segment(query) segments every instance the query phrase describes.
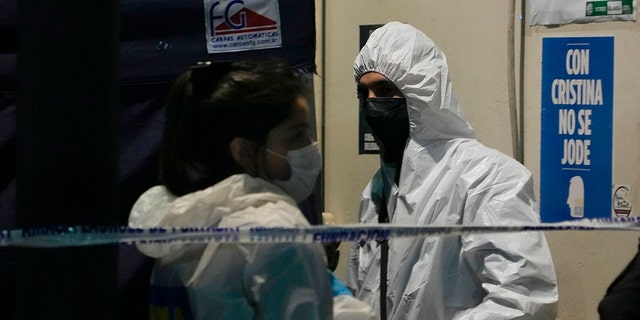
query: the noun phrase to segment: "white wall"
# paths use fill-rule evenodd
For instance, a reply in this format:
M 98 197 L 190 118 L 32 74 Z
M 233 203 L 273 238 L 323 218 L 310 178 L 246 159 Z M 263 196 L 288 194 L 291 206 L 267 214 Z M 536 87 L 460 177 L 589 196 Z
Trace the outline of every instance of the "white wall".
M 339 223 L 356 223 L 360 193 L 378 165 L 377 155 L 358 155 L 357 103 L 352 68 L 359 44 L 359 25 L 378 24 L 396 20 L 413 24 L 432 38 L 447 56 L 455 90 L 480 142 L 513 156 L 509 104 L 508 32 L 512 19 L 516 28 L 515 53 L 519 53 L 519 1 L 514 16 L 509 13 L 507 2 L 502 0 L 471 1 L 425 0 L 370 0 L 326 1 L 324 9 L 322 1 L 316 0 L 318 41 L 318 75 L 315 80 L 317 102 L 319 119 L 324 115 L 325 197 L 325 210 L 334 214 Z M 540 104 L 541 38 L 549 36 L 573 36 L 614 35 L 616 48 L 615 62 L 614 133 L 614 183 L 630 184 L 639 202 L 640 144 L 637 139 L 640 134 L 640 86 L 634 78 L 640 72 L 640 65 L 634 59 L 640 51 L 640 23 L 625 22 L 565 26 L 557 28 L 525 27 L 524 120 L 524 164 L 533 172 L 538 188 L 540 152 Z M 639 235 L 634 232 L 553 231 L 547 234 L 560 283 L 560 302 L 558 319 L 598 319 L 596 308 L 608 285 L 635 253 Z M 336 274 L 344 277 L 347 247 L 343 244 L 341 261 Z M 326 34 L 322 34 L 323 20 Z M 324 97 L 320 87 L 324 83 Z

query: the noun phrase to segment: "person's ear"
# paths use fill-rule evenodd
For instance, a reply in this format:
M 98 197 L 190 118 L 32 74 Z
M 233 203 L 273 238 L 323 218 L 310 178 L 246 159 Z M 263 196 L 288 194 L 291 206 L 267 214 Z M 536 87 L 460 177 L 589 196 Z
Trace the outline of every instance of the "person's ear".
M 255 162 L 256 156 L 256 152 L 255 143 L 252 141 L 244 138 L 236 137 L 231 140 L 230 145 L 230 152 L 235 162 L 247 172 L 251 174 L 257 170 Z

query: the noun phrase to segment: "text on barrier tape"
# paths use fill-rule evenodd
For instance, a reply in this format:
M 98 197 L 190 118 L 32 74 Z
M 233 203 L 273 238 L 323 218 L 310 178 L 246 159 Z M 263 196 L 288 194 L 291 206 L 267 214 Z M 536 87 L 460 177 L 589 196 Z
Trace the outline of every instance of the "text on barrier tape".
M 545 223 L 533 225 L 493 226 L 467 226 L 459 225 L 437 226 L 407 226 L 386 224 L 364 225 L 323 225 L 300 228 L 256 227 L 251 228 L 177 227 L 134 228 L 123 226 L 82 226 L 68 227 L 64 226 L 17 229 L 0 231 L 0 247 L 67 247 L 112 244 L 158 244 L 175 242 L 198 243 L 208 242 L 229 243 L 282 243 L 295 242 L 299 243 L 377 241 L 393 238 L 459 235 L 473 233 L 487 233 L 574 230 L 614 230 L 627 231 L 640 230 L 640 218 L 618 218 L 616 219 L 587 219 L 556 223 Z

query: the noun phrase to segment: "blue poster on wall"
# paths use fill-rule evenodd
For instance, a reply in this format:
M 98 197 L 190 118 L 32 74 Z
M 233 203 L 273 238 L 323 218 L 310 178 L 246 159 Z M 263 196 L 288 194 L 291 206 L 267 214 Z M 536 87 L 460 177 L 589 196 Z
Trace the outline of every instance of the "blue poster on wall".
M 613 74 L 614 60 L 614 37 L 574 37 L 570 38 L 543 38 L 542 69 L 541 159 L 541 178 L 540 213 L 543 222 L 554 222 L 577 219 L 611 217 L 612 161 Z

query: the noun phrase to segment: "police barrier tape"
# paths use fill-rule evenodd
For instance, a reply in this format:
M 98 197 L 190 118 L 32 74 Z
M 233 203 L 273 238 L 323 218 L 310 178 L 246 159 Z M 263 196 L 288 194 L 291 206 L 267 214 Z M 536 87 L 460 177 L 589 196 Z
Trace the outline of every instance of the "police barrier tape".
M 80 226 L 70 227 L 62 226 L 4 230 L 0 231 L 0 247 L 38 247 L 43 248 L 85 246 L 113 244 L 157 244 L 178 242 L 191 243 L 217 242 L 222 243 L 282 243 L 293 242 L 304 243 L 327 242 L 379 241 L 395 238 L 459 235 L 471 233 L 492 233 L 538 231 L 581 230 L 608 230 L 629 231 L 640 230 L 640 218 L 595 219 L 576 220 L 556 223 L 544 223 L 533 225 L 487 226 L 465 226 L 461 225 L 431 226 L 379 225 L 324 225 L 299 228 L 265 227 L 242 228 L 186 227 L 133 228 L 125 226 Z

